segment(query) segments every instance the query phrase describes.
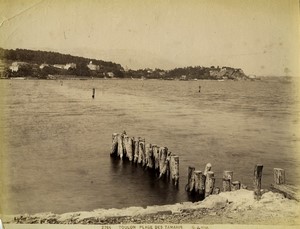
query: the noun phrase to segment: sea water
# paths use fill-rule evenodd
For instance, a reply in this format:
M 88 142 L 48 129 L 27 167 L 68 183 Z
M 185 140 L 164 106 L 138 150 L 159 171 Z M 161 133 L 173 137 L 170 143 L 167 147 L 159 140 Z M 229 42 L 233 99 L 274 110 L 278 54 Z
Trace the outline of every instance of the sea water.
M 245 81 L 173 81 L 151 80 L 63 80 L 0 80 L 3 89 L 1 125 L 5 145 L 1 147 L 3 158 L 2 165 L 6 176 L 2 180 L 1 186 L 6 194 L 2 206 L 6 214 L 49 212 L 59 213 L 78 211 L 88 211 L 100 208 L 121 208 L 125 207 L 170 204 L 189 200 L 185 190 L 188 166 L 193 166 L 198 170 L 203 170 L 207 162 L 211 163 L 216 179 L 216 186 L 221 187 L 223 170 L 231 170 L 234 174 L 233 180 L 238 180 L 252 189 L 253 168 L 257 163 L 264 164 L 262 182 L 264 188 L 268 188 L 273 181 L 273 167 L 286 169 L 287 183 L 298 184 L 299 175 L 296 171 L 298 166 L 297 147 L 300 141 L 299 131 L 299 96 L 297 96 L 297 83 L 283 81 L 279 80 Z M 158 180 L 142 168 L 110 159 L 112 133 L 125 131 L 130 136 L 143 137 L 149 143 L 165 146 L 173 153 L 180 157 L 180 181 L 178 189 L 164 181 Z M 91 97 L 95 87 L 95 99 Z

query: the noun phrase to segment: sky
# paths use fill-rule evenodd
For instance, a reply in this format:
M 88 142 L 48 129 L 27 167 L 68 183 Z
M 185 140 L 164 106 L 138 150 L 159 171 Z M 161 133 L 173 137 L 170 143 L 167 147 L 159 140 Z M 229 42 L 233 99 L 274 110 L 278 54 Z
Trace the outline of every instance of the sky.
M 168 69 L 187 66 L 229 66 L 243 69 L 246 74 L 263 75 L 288 75 L 299 76 L 299 0 L 293 0 L 171 0 L 148 0 L 143 1 L 127 0 L 26 0 L 0 0 L 0 47 L 11 49 L 21 48 L 39 50 L 52 51 L 116 62 L 121 64 L 125 68 L 137 69 L 142 68 L 157 68 Z

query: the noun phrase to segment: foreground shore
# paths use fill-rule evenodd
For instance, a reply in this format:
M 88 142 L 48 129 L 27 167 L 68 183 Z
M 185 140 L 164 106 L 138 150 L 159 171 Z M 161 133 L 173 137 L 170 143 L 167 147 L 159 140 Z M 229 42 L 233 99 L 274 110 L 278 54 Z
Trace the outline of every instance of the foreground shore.
M 210 196 L 203 201 L 194 203 L 186 202 L 172 205 L 154 206 L 150 206 L 146 208 L 138 207 L 132 207 L 121 209 L 99 209 L 88 212 L 79 212 L 60 214 L 46 213 L 42 213 L 31 215 L 26 214 L 20 215 L 3 216 L 3 223 L 34 224 L 130 224 L 158 224 L 162 223 L 167 224 L 253 224 L 288 225 L 296 225 L 300 224 L 300 209 L 299 202 L 284 198 L 280 193 L 267 192 L 263 194 L 260 201 L 255 200 L 252 191 L 243 189 L 238 191 L 220 193 L 219 195 L 214 195 Z

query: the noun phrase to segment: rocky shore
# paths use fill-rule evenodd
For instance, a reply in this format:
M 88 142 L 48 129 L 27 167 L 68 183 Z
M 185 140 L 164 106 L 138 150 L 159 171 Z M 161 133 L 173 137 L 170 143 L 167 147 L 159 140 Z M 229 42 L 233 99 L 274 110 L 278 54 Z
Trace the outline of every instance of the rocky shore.
M 225 192 L 215 195 L 210 196 L 203 201 L 193 203 L 187 202 L 171 205 L 140 207 L 132 207 L 120 209 L 99 209 L 88 212 L 77 212 L 60 214 L 48 213 L 42 213 L 31 215 L 26 214 L 5 216 L 2 217 L 4 223 L 23 224 L 99 224 L 103 225 L 108 224 L 158 224 L 162 223 L 167 224 L 250 224 L 289 225 L 295 225 L 300 224 L 300 207 L 299 202 L 285 198 L 279 193 L 268 192 L 264 193 L 260 201 L 254 200 L 253 191 L 243 189 L 231 192 Z

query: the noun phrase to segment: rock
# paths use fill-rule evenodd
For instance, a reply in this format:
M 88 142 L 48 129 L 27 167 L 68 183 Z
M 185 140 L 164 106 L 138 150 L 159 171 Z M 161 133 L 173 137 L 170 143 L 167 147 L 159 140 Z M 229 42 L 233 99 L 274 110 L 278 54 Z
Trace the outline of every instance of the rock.
M 227 198 L 222 197 L 218 195 L 214 195 L 207 197 L 202 203 L 201 205 L 205 208 L 214 209 L 212 208 L 219 209 L 224 208 L 227 204 L 228 201 Z

